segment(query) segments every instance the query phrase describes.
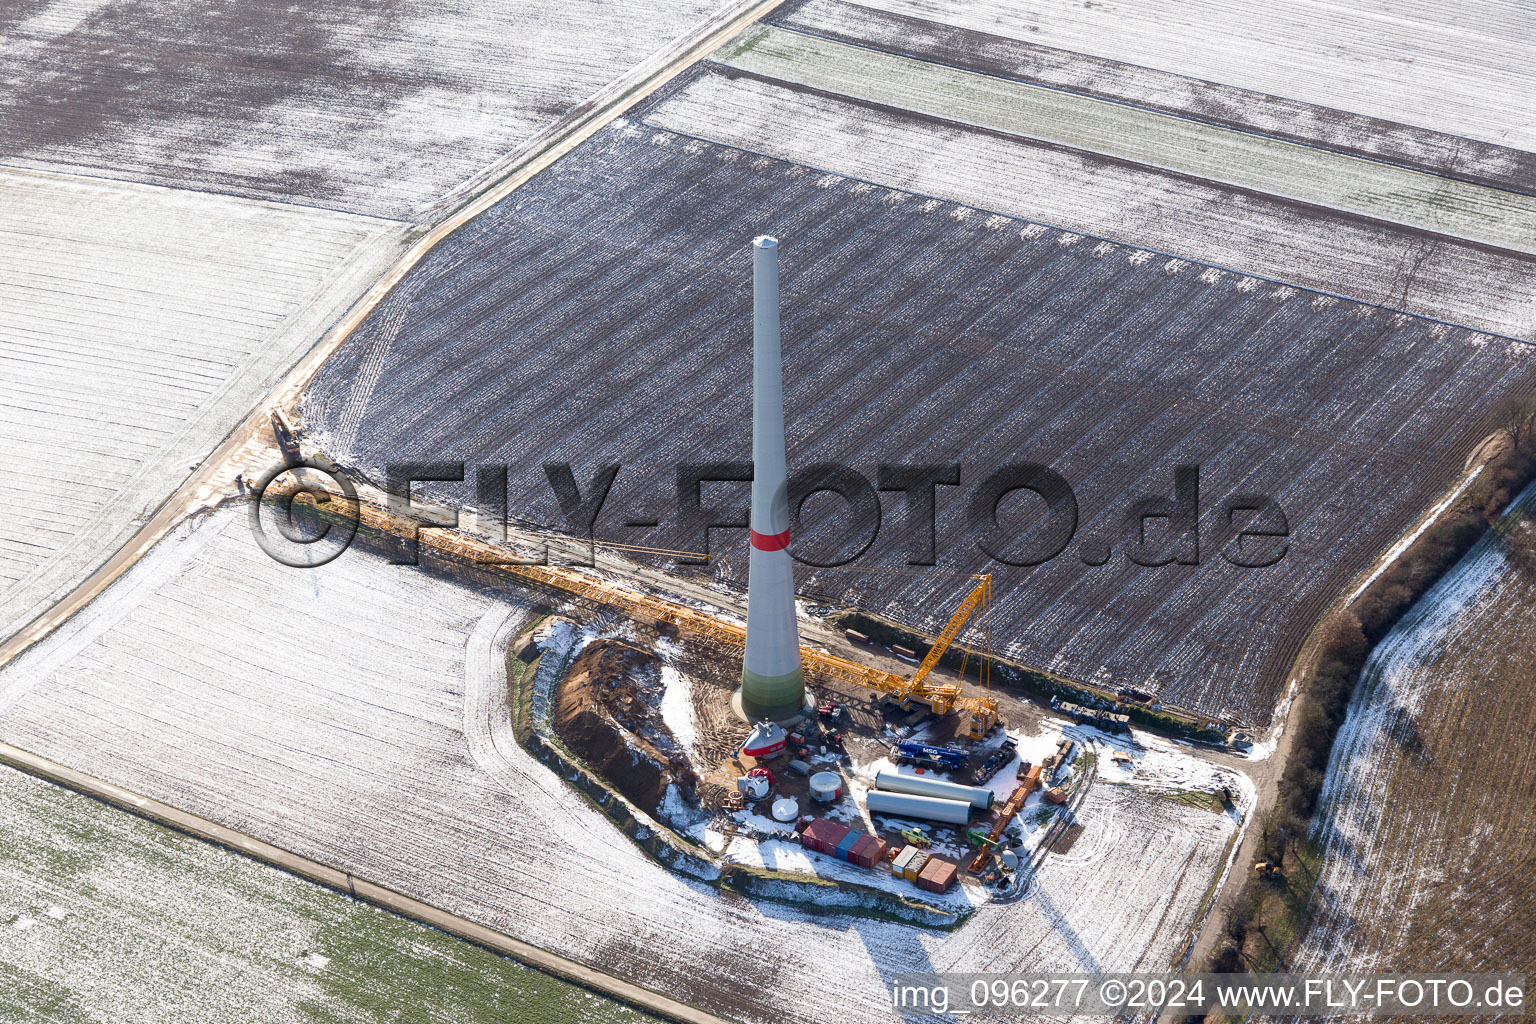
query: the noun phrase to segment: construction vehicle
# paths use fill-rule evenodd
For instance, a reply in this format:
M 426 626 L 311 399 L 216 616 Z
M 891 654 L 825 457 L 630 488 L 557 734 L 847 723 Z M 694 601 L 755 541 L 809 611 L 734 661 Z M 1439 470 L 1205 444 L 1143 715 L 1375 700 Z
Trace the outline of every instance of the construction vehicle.
M 846 726 L 849 721 L 849 712 L 846 704 L 828 701 L 821 704 L 818 708 L 818 718 L 834 725 Z
M 1282 870 L 1278 863 L 1268 860 L 1262 860 L 1254 863 L 1254 871 L 1257 876 L 1262 877 L 1282 877 Z
M 915 705 L 925 705 L 940 718 L 955 712 L 966 716 L 966 734 L 973 740 L 981 740 L 999 724 L 998 701 L 990 695 L 990 617 L 993 579 L 989 573 L 970 576 L 977 584 L 963 600 L 910 679 L 873 668 L 850 674 L 830 662 L 850 664 L 802 647 L 802 657 L 807 668 L 820 668 L 841 678 L 878 691 L 885 701 L 905 711 L 913 711 Z M 982 610 L 983 651 L 979 666 L 984 695 L 976 699 L 963 697 L 961 683 L 930 681 L 931 673 L 979 606 Z M 970 651 L 964 651 L 958 677 L 965 678 Z
M 1118 710 L 1124 705 L 1117 703 L 1111 709 L 1107 710 L 1060 700 L 1053 696 L 1051 703 L 1052 707 L 1071 717 L 1080 724 L 1090 724 L 1112 732 L 1124 732 L 1130 729 L 1130 716 Z
M 967 839 L 970 845 L 978 847 L 989 846 L 987 847 L 998 848 L 1002 845 L 998 840 L 976 830 L 967 830 Z
M 924 833 L 918 829 L 914 828 L 905 828 L 900 831 L 900 835 L 908 844 L 922 848 L 926 848 L 931 846 L 931 839 Z
M 973 773 L 972 782 L 978 786 L 985 785 L 1004 765 L 1014 757 L 1018 745 L 1011 738 L 1004 741 L 1000 748 L 989 755 L 982 765 Z
M 955 748 L 947 748 L 907 741 L 898 744 L 896 758 L 897 764 L 912 764 L 923 768 L 956 770 L 965 768 L 969 762 L 969 755 L 966 751 Z
M 957 711 L 968 716 L 967 732 L 972 740 L 981 740 L 999 723 L 998 702 L 990 694 L 990 661 L 985 655 L 990 648 L 990 615 L 993 579 L 989 573 L 970 577 L 978 583 L 956 610 L 912 677 L 887 698 L 905 710 L 911 710 L 914 703 L 925 703 L 940 717 Z M 979 698 L 963 698 L 960 683 L 932 683 L 929 676 L 979 605 L 981 606 L 985 649 L 980 665 L 984 695 Z M 969 656 L 967 651 L 963 657 L 959 675 L 963 680 Z
M 271 422 L 275 440 L 286 466 L 291 467 L 300 466 L 304 461 L 299 439 L 299 433 L 282 409 L 274 409 L 271 414 Z

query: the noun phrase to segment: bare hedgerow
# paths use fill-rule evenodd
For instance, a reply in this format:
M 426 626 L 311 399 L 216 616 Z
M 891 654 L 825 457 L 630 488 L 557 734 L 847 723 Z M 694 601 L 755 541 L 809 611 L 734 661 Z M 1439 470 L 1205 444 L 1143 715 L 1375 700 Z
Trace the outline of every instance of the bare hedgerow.
M 1508 433 L 1517 453 L 1528 456 L 1536 454 L 1536 395 L 1513 396 L 1502 401 L 1495 407 L 1494 422 Z

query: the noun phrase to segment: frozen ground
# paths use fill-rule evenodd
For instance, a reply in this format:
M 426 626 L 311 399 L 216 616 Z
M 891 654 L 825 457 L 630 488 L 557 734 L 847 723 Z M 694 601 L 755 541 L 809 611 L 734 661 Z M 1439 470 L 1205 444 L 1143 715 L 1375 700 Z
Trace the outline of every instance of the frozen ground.
M 565 523 L 540 465 L 567 460 L 584 484 L 599 462 L 622 466 L 595 526 L 597 537 L 696 552 L 706 543 L 675 510 L 678 465 L 738 459 L 750 450 L 748 239 L 765 230 L 783 238 L 787 429 L 791 465 L 838 462 L 872 478 L 879 463 L 961 463 L 962 487 L 937 489 L 937 567 L 925 575 L 910 570 L 897 497 L 887 496 L 879 535 L 856 523 L 867 549 L 852 569 L 800 572 L 801 592 L 937 633 L 983 560 L 966 501 L 994 467 L 1019 460 L 1048 464 L 1073 486 L 1077 503 L 1075 542 L 1033 568 L 992 562 L 998 648 L 1032 665 L 1085 681 L 1105 678 L 1218 717 L 1267 722 L 1301 643 L 1323 608 L 1455 482 L 1465 457 L 1486 434 L 1489 406 L 1536 384 L 1536 347 L 1000 214 L 852 179 L 629 122 L 609 127 L 426 256 L 386 305 L 362 323 L 316 376 L 302 405 L 315 444 L 377 481 L 391 462 L 447 460 L 510 467 L 510 505 L 519 521 L 557 528 Z M 1126 557 L 1121 519 L 1133 496 L 1170 494 L 1175 465 L 1199 465 L 1204 545 L 1194 565 L 1137 566 Z M 1266 569 L 1237 568 L 1216 552 L 1222 501 L 1236 494 L 1269 494 L 1284 510 L 1291 536 L 1284 557 Z M 795 553 L 824 562 L 851 557 L 849 520 L 809 504 Z M 714 580 L 743 580 L 745 537 L 714 530 Z M 746 502 L 746 487 L 713 484 L 706 500 L 729 513 Z M 474 484 L 422 486 L 445 503 L 467 504 Z M 1014 497 L 1011 524 L 1036 523 L 1033 498 Z M 645 534 L 624 525 L 641 512 L 661 523 Z M 958 167 L 959 153 L 934 147 L 931 163 Z M 800 136 L 819 160 L 835 145 Z M 1007 163 L 969 168 L 984 182 Z
M 1050 785 L 1073 786 L 1076 780 L 1096 774 L 1096 784 L 1124 787 L 1186 800 L 1196 807 L 1202 794 L 1214 794 L 1225 786 L 1233 792 L 1233 806 L 1225 813 L 1232 827 L 1239 826 L 1252 803 L 1252 786 L 1243 775 L 1207 762 L 1165 741 L 1140 733 L 1112 735 L 1049 717 L 1033 732 L 1008 731 L 1019 749 L 987 784 L 999 808 L 1016 789 L 1021 759 L 1038 765 L 1057 751 L 1057 741 L 1065 736 L 1078 743 L 1070 769 L 1050 772 L 1049 781 L 1027 799 L 1009 832 L 1018 832 L 1025 855 L 1039 855 L 1057 832 L 1049 827 L 1059 820 L 1066 824 L 1074 818 L 1043 799 Z M 803 806 L 801 812 L 844 822 L 859 830 L 890 837 L 894 829 L 915 828 L 930 834 L 930 852 L 963 867 L 958 884 L 943 896 L 923 892 L 886 871 L 862 869 L 824 854 L 808 851 L 795 842 L 726 836 L 715 822 L 698 825 L 693 831 L 710 849 L 732 862 L 860 883 L 960 911 L 986 905 L 991 896 L 964 869 L 976 850 L 952 829 L 920 819 L 904 819 L 889 815 L 870 816 L 862 807 L 878 772 L 912 775 L 916 769 L 898 766 L 883 756 L 872 762 L 854 761 L 847 769 L 848 792 L 836 804 Z M 791 828 L 766 816 L 766 803 L 731 816 L 761 834 L 771 835 Z M 1115 820 L 1120 806 L 1099 808 L 1096 828 L 1113 834 L 1129 824 Z M 1129 755 L 1133 762 L 1122 767 L 1109 759 L 1115 749 Z M 1002 734 L 992 736 L 986 748 L 994 749 L 1003 739 Z M 930 741 L 925 731 L 912 736 L 918 742 Z
M 657 126 L 901 190 L 1053 225 L 1081 234 L 1110 239 L 1499 333 L 1536 339 L 1536 304 L 1528 286 L 1535 261 L 1515 253 L 1475 246 L 1280 198 L 945 120 L 814 92 L 790 82 L 738 76 L 713 65 L 685 82 L 645 117 Z
M 0 465 L 0 640 L 11 634 L 83 579 L 129 536 L 390 261 L 404 241 L 401 226 L 375 219 L 193 192 L 34 172 L 0 170 L 0 435 L 6 440 L 6 458 Z
M 1007 0 L 861 0 L 866 7 L 1164 71 L 1417 126 L 1528 151 L 1536 150 L 1536 123 L 1530 116 L 1536 85 L 1531 58 L 1536 22 L 1528 6 L 1516 0 L 1482 0 L 1456 5 L 1427 1 L 1349 0 L 1325 4 L 1310 0 L 1277 0 L 1258 7 L 1240 0 L 1049 0 L 1022 6 Z
M 907 111 L 1159 169 L 1531 255 L 1536 253 L 1536 198 L 1253 133 L 1234 131 L 1178 116 L 974 72 L 767 26 L 756 26 L 716 53 L 713 59 L 729 67 Z
M 1159 63 L 1176 71 L 1054 46 L 1025 23 L 1045 13 L 1040 6 L 1021 11 L 1012 25 L 995 19 L 988 29 L 960 27 L 974 8 L 953 4 L 885 4 L 890 10 L 846 0 L 810 0 L 778 7 L 766 21 L 828 38 L 1087 96 L 1095 96 L 1140 108 L 1181 115 L 1205 123 L 1226 126 L 1525 192 L 1536 188 L 1536 154 L 1355 112 L 1347 99 L 1338 107 L 1192 76 L 1178 60 L 1178 50 L 1165 51 Z M 1497 88 L 1479 88 L 1475 99 L 1493 108 L 1502 100 Z M 1311 13 L 1319 23 L 1339 22 L 1333 11 L 1313 6 Z M 1265 40 L 1267 52 L 1283 52 L 1288 40 Z M 1410 89 L 1420 82 L 1417 69 L 1402 80 Z M 1475 65 L 1467 65 L 1455 70 L 1476 77 L 1482 73 Z M 1288 90 L 1303 83 L 1293 74 L 1282 82 Z
M 521 1020 L 550 1024 L 643 1021 L 649 1017 L 443 934 L 7 768 L 0 767 L 0 1018 L 11 1024 L 156 1024 L 274 1024 L 456 1021 L 471 1024 Z
M 1313 922 L 1293 960 L 1302 969 L 1334 972 L 1417 970 L 1530 972 L 1536 969 L 1536 947 L 1529 924 L 1536 903 L 1529 877 L 1530 841 L 1536 825 L 1536 766 L 1530 755 L 1530 738 L 1536 731 L 1532 686 L 1536 673 L 1536 528 L 1536 491 L 1529 490 L 1484 540 L 1415 606 L 1372 655 L 1333 750 L 1323 796 L 1325 815 L 1319 830 L 1325 856 L 1312 900 Z
M 259 197 L 425 222 L 488 181 L 507 157 L 620 78 L 664 65 L 663 50 L 726 4 L 713 0 L 557 0 L 342 0 L 295 4 L 280 0 L 31 0 L 0 6 L 0 162 L 47 168 L 82 168 L 107 176 Z
M 777 903 L 752 901 L 681 879 L 653 863 L 592 806 L 508 739 L 509 720 L 494 700 L 502 647 L 528 611 L 523 591 L 482 589 L 386 563 L 355 548 L 320 570 L 285 569 L 256 550 L 239 510 L 223 510 L 182 528 L 55 634 L 0 672 L 0 738 L 727 1016 L 751 1022 L 885 1022 L 891 1014 L 884 980 L 894 971 L 1108 969 L 1166 965 L 1178 954 L 1235 829 L 1229 818 L 1124 787 L 1093 787 L 1078 812 L 1084 829 L 1068 851 L 1048 858 L 1028 896 L 1015 904 L 985 906 L 958 932 L 942 933 L 858 917 L 809 915 Z

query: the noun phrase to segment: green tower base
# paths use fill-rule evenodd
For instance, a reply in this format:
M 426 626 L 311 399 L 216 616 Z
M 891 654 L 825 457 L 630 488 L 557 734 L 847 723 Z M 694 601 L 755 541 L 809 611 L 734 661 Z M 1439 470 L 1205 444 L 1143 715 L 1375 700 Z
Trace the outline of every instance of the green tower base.
M 732 707 L 737 716 L 748 722 L 757 722 L 765 719 L 783 724 L 800 718 L 805 714 L 808 704 L 802 668 L 797 667 L 794 671 L 778 676 L 764 676 L 742 669 L 742 686 L 732 695 Z

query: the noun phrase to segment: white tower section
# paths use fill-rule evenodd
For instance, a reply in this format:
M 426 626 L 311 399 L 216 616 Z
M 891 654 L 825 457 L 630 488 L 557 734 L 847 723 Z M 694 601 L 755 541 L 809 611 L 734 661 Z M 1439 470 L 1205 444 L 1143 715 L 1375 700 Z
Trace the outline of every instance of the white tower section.
M 795 611 L 792 561 L 788 551 L 789 525 L 783 407 L 778 272 L 778 243 L 764 235 L 754 240 L 753 478 L 751 509 L 748 624 L 741 688 L 735 702 L 740 715 L 751 721 L 762 719 L 784 721 L 801 714 L 805 695 Z

